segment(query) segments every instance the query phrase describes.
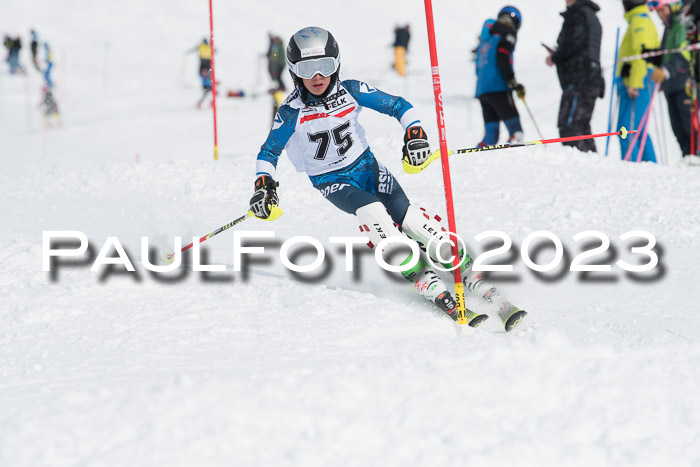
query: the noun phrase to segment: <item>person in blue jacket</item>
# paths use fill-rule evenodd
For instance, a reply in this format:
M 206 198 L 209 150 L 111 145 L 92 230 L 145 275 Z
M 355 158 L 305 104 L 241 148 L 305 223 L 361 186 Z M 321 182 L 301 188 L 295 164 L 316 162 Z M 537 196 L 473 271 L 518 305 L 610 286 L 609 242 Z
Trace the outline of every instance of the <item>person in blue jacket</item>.
M 517 39 L 517 34 L 522 22 L 522 15 L 516 7 L 506 6 L 500 10 L 494 24 L 489 27 L 486 22 L 482 31 L 482 39 L 477 49 L 476 66 L 477 79 L 476 96 L 481 104 L 485 127 L 485 136 L 478 146 L 490 146 L 498 143 L 500 122 L 503 121 L 510 135 L 509 142 L 522 142 L 524 137 L 519 115 L 511 91 L 516 91 L 517 97 L 525 98 L 525 87 L 516 81 L 513 69 L 513 55 Z

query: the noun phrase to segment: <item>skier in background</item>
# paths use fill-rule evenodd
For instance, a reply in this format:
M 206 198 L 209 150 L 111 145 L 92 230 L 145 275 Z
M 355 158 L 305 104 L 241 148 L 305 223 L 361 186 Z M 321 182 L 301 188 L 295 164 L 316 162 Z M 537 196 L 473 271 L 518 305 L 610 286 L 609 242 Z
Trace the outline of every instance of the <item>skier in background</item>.
M 396 118 L 402 126 L 404 135 L 403 160 L 410 165 L 420 165 L 432 154 L 416 110 L 403 98 L 387 94 L 359 80 L 339 80 L 340 54 L 338 45 L 331 33 L 321 28 L 303 28 L 293 35 L 287 47 L 287 64 L 296 88 L 281 106 L 266 140 L 257 156 L 255 190 L 249 208 L 258 218 L 272 220 L 279 216 L 277 183 L 274 179 L 279 158 L 284 149 L 298 172 L 307 172 L 313 186 L 330 202 L 343 211 L 357 216 L 361 231 L 365 232 L 372 244 L 378 245 L 383 238 L 406 236 L 428 249 L 427 254 L 434 260 L 452 257 L 450 243 L 438 241 L 448 237 L 438 217 L 429 216 L 425 210 L 410 202 L 396 179 L 375 157 L 370 148 L 358 119 L 361 108 L 366 107 Z M 457 306 L 449 290 L 421 255 L 413 267 L 401 274 L 413 283 L 418 294 L 436 305 L 453 319 L 457 317 Z M 502 302 L 498 311 L 508 331 L 524 316 L 525 312 Z M 392 243 L 383 250 L 384 256 L 396 267 L 397 243 Z M 469 324 L 475 327 L 487 317 L 472 313 L 468 316 Z M 472 261 L 465 253 L 461 265 L 466 270 Z M 409 264 L 414 258 L 410 253 L 400 264 Z M 487 290 L 483 297 L 493 299 Z
M 49 86 L 50 89 L 53 89 L 54 85 L 53 81 L 51 77 L 51 73 L 54 65 L 53 58 L 53 54 L 52 50 L 49 45 L 48 42 L 44 42 L 44 46 L 46 67 L 43 71 L 44 79 L 45 83 Z
M 200 70 L 200 77 L 202 85 L 203 92 L 201 97 L 197 104 L 197 108 L 203 108 L 204 102 L 208 96 L 212 91 L 212 74 L 210 69 L 207 70 Z
M 269 44 L 266 56 L 268 61 L 268 70 L 270 77 L 273 82 L 275 89 L 287 90 L 282 79 L 282 73 L 286 66 L 284 45 L 280 37 L 270 32 L 268 34 Z
M 666 96 L 671 126 L 684 157 L 690 155 L 691 100 L 686 91 L 686 84 L 690 77 L 689 68 L 690 53 L 685 51 L 680 53 L 668 54 L 646 58 L 647 62 L 655 66 L 652 75 L 652 81 L 662 84 L 662 89 Z M 685 29 L 678 19 L 678 14 L 682 6 L 679 0 L 653 0 L 648 3 L 650 10 L 655 11 L 665 26 L 660 48 L 663 50 L 681 48 L 688 45 Z
M 650 104 L 653 87 L 652 76 L 653 66 L 648 64 L 642 59 L 626 62 L 618 69 L 617 82 L 617 90 L 620 100 L 618 116 L 618 124 L 626 126 L 630 130 L 644 130 L 639 127 L 644 114 Z M 626 57 L 642 53 L 649 49 L 657 49 L 660 45 L 657 31 L 650 17 L 650 12 L 645 0 L 623 0 L 624 16 L 628 23 L 628 27 L 621 44 L 618 54 L 620 59 Z M 656 162 L 655 151 L 648 133 L 641 161 Z M 620 139 L 622 158 L 624 158 L 633 138 Z M 642 142 L 641 136 L 637 141 L 631 160 L 636 160 L 637 153 Z
M 199 70 L 200 74 L 204 71 L 209 71 L 211 67 L 212 50 L 209 44 L 209 40 L 206 37 L 202 39 L 202 42 L 189 51 L 194 52 L 196 51 L 200 60 L 199 66 Z
M 558 117 L 558 129 L 561 137 L 591 134 L 590 123 L 596 99 L 604 97 L 605 85 L 600 68 L 600 53 L 602 29 L 596 14 L 601 8 L 591 0 L 566 0 L 567 10 L 561 14 L 565 20 L 558 38 L 556 50 L 550 53 L 546 60 L 548 66 L 556 65 L 559 81 L 563 92 Z M 585 152 L 597 152 L 593 138 L 563 143 Z
M 400 76 L 406 76 L 406 56 L 408 51 L 408 47 L 410 39 L 410 25 L 406 25 L 403 27 L 395 27 L 394 31 L 395 39 L 393 44 L 395 57 L 393 67 Z
M 43 109 L 43 115 L 45 127 L 49 129 L 52 125 L 52 122 L 58 126 L 62 126 L 58 106 L 50 86 L 45 82 L 42 87 L 42 98 L 41 105 Z
M 269 43 L 268 50 L 266 55 L 268 62 L 268 71 L 273 82 L 274 86 L 269 92 L 272 96 L 273 104 L 272 119 L 275 116 L 279 107 L 285 98 L 286 88 L 282 78 L 282 73 L 286 66 L 284 45 L 280 37 L 270 32 L 268 33 Z
M 521 100 L 525 97 L 525 87 L 516 81 L 513 69 L 513 54 L 517 39 L 517 34 L 522 22 L 521 12 L 516 7 L 506 6 L 499 11 L 496 21 L 488 30 L 488 36 L 482 29 L 482 36 L 486 35 L 485 39 L 479 44 L 476 62 L 477 84 L 476 89 L 476 96 L 481 104 L 485 127 L 485 135 L 479 146 L 483 147 L 497 144 L 500 130 L 500 121 L 503 121 L 510 134 L 509 142 L 522 142 L 524 138 L 519 115 L 512 94 L 513 90 Z
M 6 49 L 7 56 L 6 54 L 5 62 L 9 64 L 10 60 L 10 55 L 13 43 L 13 40 L 6 34 L 4 34 L 3 39 L 3 45 Z
M 20 37 L 12 38 L 5 34 L 3 45 L 7 48 L 8 54 L 6 60 L 10 67 L 10 74 L 25 74 L 24 66 L 23 68 L 19 61 L 19 56 L 22 46 Z
M 32 62 L 37 71 L 41 71 L 38 61 L 38 35 L 35 30 L 31 29 L 30 32 L 31 37 L 30 48 L 32 58 Z
M 203 93 L 197 104 L 197 108 L 201 108 L 203 105 L 206 98 L 212 90 L 212 77 L 211 66 L 212 50 L 208 40 L 205 36 L 200 44 L 189 50 L 187 53 L 197 52 L 200 60 L 199 67 L 199 74 L 202 85 Z

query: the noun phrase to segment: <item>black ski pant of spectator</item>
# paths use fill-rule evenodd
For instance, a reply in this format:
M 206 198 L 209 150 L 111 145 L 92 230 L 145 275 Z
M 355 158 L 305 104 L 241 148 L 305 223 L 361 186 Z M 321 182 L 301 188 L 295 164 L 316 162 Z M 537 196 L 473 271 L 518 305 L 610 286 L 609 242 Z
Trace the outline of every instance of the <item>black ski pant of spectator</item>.
M 671 126 L 675 136 L 683 153 L 682 155 L 687 155 L 691 154 L 690 149 L 690 124 L 691 126 L 690 106 L 691 102 L 684 90 L 666 95 Z
M 594 108 L 596 99 L 599 97 L 599 89 L 592 89 L 570 85 L 563 92 L 559 111 L 558 122 L 558 126 L 561 137 L 566 137 L 591 134 L 590 122 Z M 593 139 L 587 139 L 562 143 L 562 144 L 574 147 L 583 152 L 598 152 Z

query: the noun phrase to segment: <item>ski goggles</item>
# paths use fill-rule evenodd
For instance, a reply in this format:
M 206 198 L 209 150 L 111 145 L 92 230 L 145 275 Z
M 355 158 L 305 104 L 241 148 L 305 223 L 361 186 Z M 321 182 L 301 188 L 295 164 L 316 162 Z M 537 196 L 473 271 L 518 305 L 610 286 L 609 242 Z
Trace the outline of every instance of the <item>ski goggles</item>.
M 295 64 L 288 62 L 290 70 L 297 76 L 304 79 L 312 79 L 316 74 L 320 74 L 325 77 L 329 77 L 338 70 L 340 63 L 339 58 L 327 57 L 323 57 L 323 58 L 301 61 Z
M 675 4 L 679 3 L 678 1 L 660 0 L 650 0 L 647 4 L 650 10 L 653 11 L 657 10 L 664 6 L 669 5 L 672 9 Z

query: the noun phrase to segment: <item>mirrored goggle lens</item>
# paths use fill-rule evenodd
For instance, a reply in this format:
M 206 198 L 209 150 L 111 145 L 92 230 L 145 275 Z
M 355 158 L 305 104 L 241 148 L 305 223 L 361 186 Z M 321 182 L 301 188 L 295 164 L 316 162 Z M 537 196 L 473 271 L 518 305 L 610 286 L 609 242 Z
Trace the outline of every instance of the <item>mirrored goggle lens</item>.
M 325 77 L 332 75 L 337 69 L 337 64 L 336 59 L 329 57 L 324 58 L 299 62 L 295 65 L 296 69 L 295 74 L 301 78 L 310 79 L 314 76 L 319 73 Z
M 653 10 L 657 9 L 659 5 L 659 1 L 652 0 L 648 2 L 648 7 L 652 10 Z

